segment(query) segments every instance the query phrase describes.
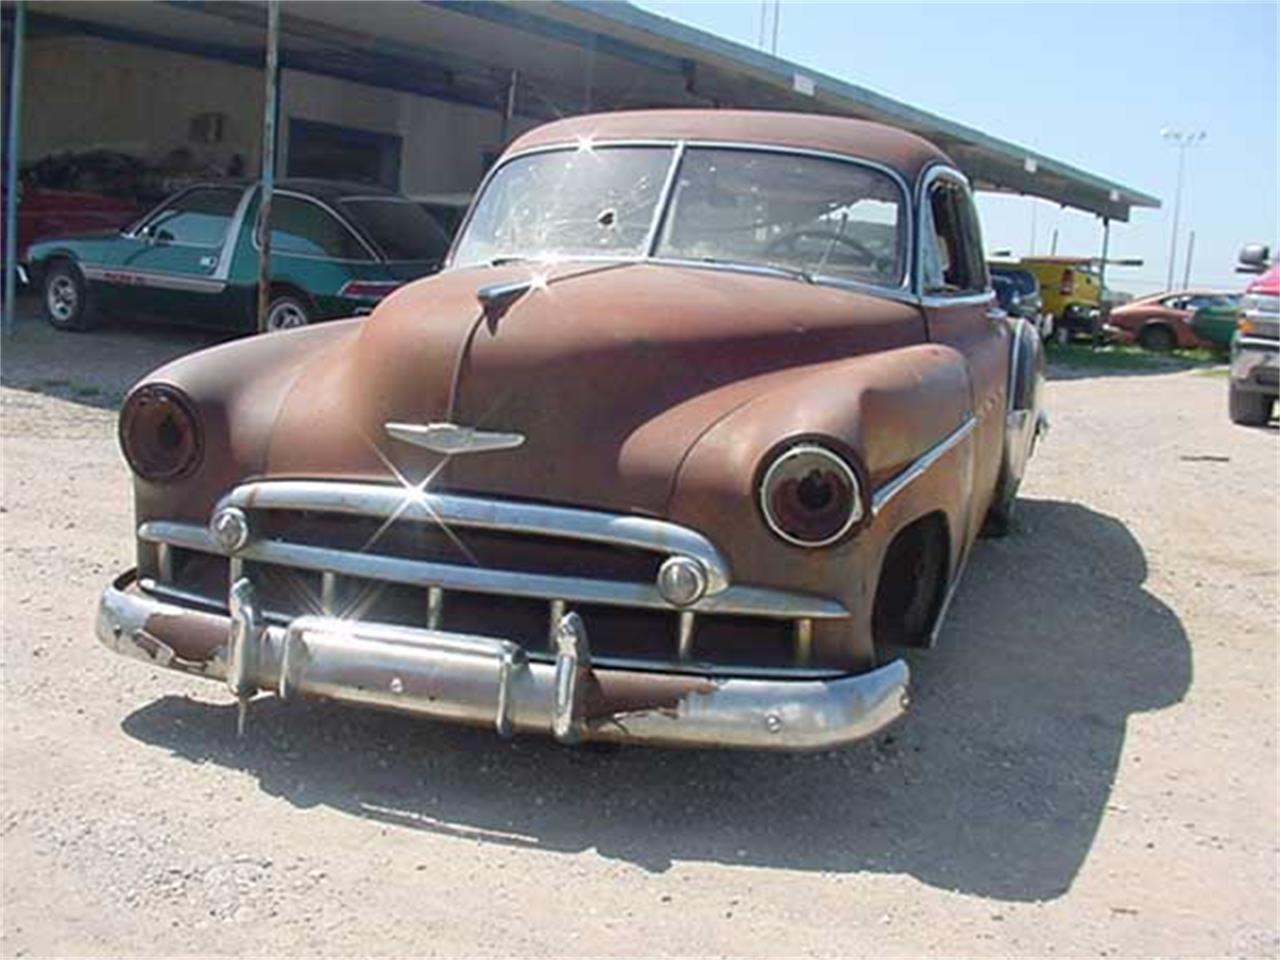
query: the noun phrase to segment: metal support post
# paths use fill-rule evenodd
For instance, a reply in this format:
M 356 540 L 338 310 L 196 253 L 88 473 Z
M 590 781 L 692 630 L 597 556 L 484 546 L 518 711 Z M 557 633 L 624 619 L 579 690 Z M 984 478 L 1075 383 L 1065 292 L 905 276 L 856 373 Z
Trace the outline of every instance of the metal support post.
M 279 58 L 278 54 L 280 13 L 279 0 L 268 0 L 267 9 L 268 14 L 263 125 L 261 149 L 261 195 L 258 214 L 257 237 L 260 250 L 259 255 L 257 315 L 257 328 L 260 333 L 266 330 L 270 303 L 270 220 L 275 174 L 277 127 L 277 104 L 279 80 Z
M 21 131 L 23 62 L 25 31 L 25 0 L 17 0 L 12 23 L 12 32 L 8 110 L 8 128 L 6 135 L 4 184 L 5 188 L 3 274 L 3 311 L 0 330 L 6 336 L 12 334 L 15 324 L 17 265 L 17 239 L 19 195 L 18 176 Z

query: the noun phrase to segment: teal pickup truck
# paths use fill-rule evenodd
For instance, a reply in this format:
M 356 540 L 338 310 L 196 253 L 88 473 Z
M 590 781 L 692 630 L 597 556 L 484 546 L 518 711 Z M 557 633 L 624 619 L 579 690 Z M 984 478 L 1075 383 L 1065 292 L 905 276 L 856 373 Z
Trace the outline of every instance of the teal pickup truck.
M 41 292 L 45 315 L 53 327 L 84 331 L 109 316 L 147 317 L 242 331 L 255 330 L 259 255 L 255 229 L 261 190 L 257 183 L 219 182 L 191 186 L 174 195 L 136 223 L 120 231 L 49 238 L 31 244 L 22 257 L 21 270 Z M 271 293 L 266 325 L 272 331 L 369 311 L 382 298 L 403 283 L 438 270 L 448 249 L 448 237 L 419 205 L 398 194 L 370 185 L 317 180 L 284 180 L 275 186 L 271 210 Z

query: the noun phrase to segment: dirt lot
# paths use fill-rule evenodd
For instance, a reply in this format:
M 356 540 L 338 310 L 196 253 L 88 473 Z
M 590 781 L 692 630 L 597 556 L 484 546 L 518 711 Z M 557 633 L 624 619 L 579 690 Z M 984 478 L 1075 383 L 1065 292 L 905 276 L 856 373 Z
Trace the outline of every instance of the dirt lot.
M 1019 533 L 978 547 L 938 649 L 914 655 L 915 709 L 893 733 L 848 750 L 800 757 L 632 749 L 605 755 L 370 713 L 256 702 L 247 739 L 237 742 L 232 703 L 224 689 L 114 657 L 92 639 L 94 604 L 104 581 L 131 563 L 129 477 L 115 444 L 113 407 L 130 381 L 161 360 L 208 340 L 188 333 L 133 330 L 69 337 L 30 326 L 3 349 L 3 954 L 710 954 L 1275 955 L 1277 951 L 1277 432 L 1230 425 L 1223 379 L 1198 372 L 1131 374 L 1057 371 L 1048 393 L 1055 423 L 1025 485 Z

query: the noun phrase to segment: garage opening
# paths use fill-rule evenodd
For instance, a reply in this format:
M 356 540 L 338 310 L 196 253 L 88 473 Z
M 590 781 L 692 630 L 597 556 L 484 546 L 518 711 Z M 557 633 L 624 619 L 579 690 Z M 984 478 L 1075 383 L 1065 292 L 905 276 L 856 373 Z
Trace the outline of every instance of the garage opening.
M 288 134 L 288 176 L 345 180 L 376 184 L 391 190 L 399 190 L 402 143 L 400 136 L 304 119 L 290 118 Z

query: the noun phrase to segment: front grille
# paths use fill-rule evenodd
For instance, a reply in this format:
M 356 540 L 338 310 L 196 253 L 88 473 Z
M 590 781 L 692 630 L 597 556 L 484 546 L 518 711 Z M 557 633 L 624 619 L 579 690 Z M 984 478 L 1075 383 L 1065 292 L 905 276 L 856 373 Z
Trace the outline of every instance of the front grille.
M 409 520 L 385 521 L 378 518 L 305 512 L 264 511 L 261 533 L 268 538 L 355 552 L 375 551 L 379 554 L 486 568 L 503 568 L 522 572 L 653 582 L 662 558 L 652 553 L 608 544 L 491 530 L 461 529 L 447 533 L 438 525 Z
M 245 575 L 252 581 L 267 619 L 284 624 L 301 615 L 319 615 L 503 638 L 519 644 L 532 659 L 553 658 L 552 624 L 569 608 L 584 620 L 595 663 L 715 673 L 820 673 L 820 665 L 808 661 L 812 619 L 843 616 L 843 609 L 831 601 L 723 583 L 690 614 L 661 601 L 653 583 L 671 542 L 698 553 L 714 571 L 724 566 L 713 546 L 692 532 L 658 521 L 527 507 L 508 514 L 478 510 L 477 501 L 441 501 L 440 508 L 459 518 L 445 533 L 440 523 L 387 510 L 380 494 L 367 504 L 372 515 L 353 511 L 345 500 L 341 509 L 253 509 L 255 497 L 243 493 L 254 539 L 231 560 L 204 529 L 185 524 L 150 523 L 141 528 L 140 570 L 143 588 L 178 601 L 225 611 L 230 580 Z M 310 487 L 285 503 L 316 498 Z M 505 517 L 502 530 L 494 528 L 494 516 Z M 528 513 L 528 528 L 516 525 Z

